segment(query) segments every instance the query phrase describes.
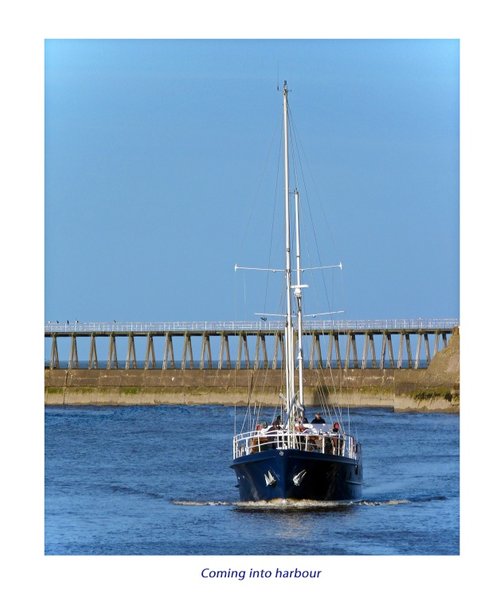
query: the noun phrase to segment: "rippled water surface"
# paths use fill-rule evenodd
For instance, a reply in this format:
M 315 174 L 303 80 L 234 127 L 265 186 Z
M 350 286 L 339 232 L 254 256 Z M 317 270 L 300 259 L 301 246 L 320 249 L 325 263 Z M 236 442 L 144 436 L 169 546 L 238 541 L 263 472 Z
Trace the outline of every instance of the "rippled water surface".
M 459 554 L 459 417 L 452 414 L 398 414 L 385 410 L 363 409 L 351 411 L 351 423 L 364 447 L 364 492 L 362 501 L 350 504 L 296 503 L 239 504 L 235 476 L 231 468 L 231 442 L 234 426 L 234 409 L 220 406 L 161 406 L 153 407 L 46 407 L 45 554 L 272 555 L 361 555 Z

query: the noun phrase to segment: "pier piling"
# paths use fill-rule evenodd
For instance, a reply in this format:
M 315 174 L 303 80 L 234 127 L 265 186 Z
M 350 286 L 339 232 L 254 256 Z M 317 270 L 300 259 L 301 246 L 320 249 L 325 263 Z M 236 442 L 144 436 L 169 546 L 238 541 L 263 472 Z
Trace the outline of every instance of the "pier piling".
M 47 324 L 45 330 L 47 345 L 46 367 L 50 369 L 68 368 L 145 369 L 210 369 L 214 367 L 213 350 L 218 348 L 217 369 L 280 369 L 283 363 L 284 347 L 283 329 L 280 322 L 235 322 L 203 323 L 121 324 Z M 434 337 L 432 358 L 448 345 L 448 339 L 459 322 L 455 320 L 396 320 L 392 321 L 317 322 L 304 328 L 304 351 L 309 350 L 308 369 L 415 369 L 427 367 L 431 361 L 430 337 Z M 107 339 L 108 345 L 107 361 L 101 362 L 98 357 L 98 338 Z M 82 341 L 88 343 L 88 362 L 79 360 L 79 345 Z M 61 358 L 61 348 L 59 344 L 66 337 L 69 341 L 69 353 L 66 361 Z M 164 343 L 161 365 L 157 362 L 155 354 L 155 341 Z M 145 340 L 145 353 L 141 361 L 136 348 L 138 337 Z M 175 359 L 174 344 L 182 343 L 180 362 Z M 398 338 L 397 358 L 395 358 L 392 338 L 395 334 Z M 117 338 L 123 338 L 125 354 L 121 355 Z M 358 340 L 362 341 L 362 353 L 358 356 Z M 236 362 L 231 361 L 232 350 L 236 355 Z M 268 346 L 272 348 L 272 355 L 268 355 Z

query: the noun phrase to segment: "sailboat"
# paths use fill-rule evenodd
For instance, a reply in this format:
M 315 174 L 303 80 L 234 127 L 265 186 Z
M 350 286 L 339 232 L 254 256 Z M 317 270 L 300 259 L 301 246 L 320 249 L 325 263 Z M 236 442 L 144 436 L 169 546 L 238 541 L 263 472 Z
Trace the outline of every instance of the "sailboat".
M 303 329 L 302 292 L 308 286 L 302 283 L 301 275 L 303 271 L 300 253 L 300 203 L 298 190 L 293 191 L 294 205 L 296 267 L 292 270 L 291 197 L 289 179 L 289 121 L 288 88 L 286 80 L 283 86 L 284 176 L 285 258 L 284 274 L 286 289 L 286 304 L 284 344 L 285 393 L 277 397 L 281 405 L 281 415 L 271 424 L 258 424 L 252 429 L 233 435 L 233 460 L 231 466 L 235 472 L 241 502 L 255 502 L 281 500 L 292 502 L 296 500 L 327 501 L 351 501 L 360 499 L 362 492 L 362 447 L 355 436 L 345 430 L 342 423 L 338 421 L 327 423 L 321 418 L 307 423 L 304 404 L 303 355 L 302 335 Z M 235 269 L 253 269 L 239 266 Z

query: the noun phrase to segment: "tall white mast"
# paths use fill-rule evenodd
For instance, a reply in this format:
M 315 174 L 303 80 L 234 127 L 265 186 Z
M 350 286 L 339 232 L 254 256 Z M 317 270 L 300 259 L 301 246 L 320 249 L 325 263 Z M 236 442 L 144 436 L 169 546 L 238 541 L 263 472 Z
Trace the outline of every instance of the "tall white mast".
M 298 402 L 302 414 L 304 410 L 303 381 L 303 358 L 302 335 L 302 288 L 307 288 L 307 285 L 301 285 L 301 251 L 300 246 L 299 197 L 299 192 L 295 189 L 295 227 L 296 249 L 296 283 L 293 287 L 297 303 L 297 350 L 298 372 Z
M 294 422 L 291 411 L 295 395 L 294 370 L 294 340 L 292 316 L 292 296 L 291 263 L 290 218 L 289 175 L 288 138 L 288 93 L 287 82 L 284 80 L 283 91 L 284 144 L 284 169 L 285 187 L 284 191 L 285 207 L 285 267 L 286 289 L 286 316 L 285 339 L 286 365 L 286 392 L 287 412 L 289 416 L 289 425 L 293 427 Z

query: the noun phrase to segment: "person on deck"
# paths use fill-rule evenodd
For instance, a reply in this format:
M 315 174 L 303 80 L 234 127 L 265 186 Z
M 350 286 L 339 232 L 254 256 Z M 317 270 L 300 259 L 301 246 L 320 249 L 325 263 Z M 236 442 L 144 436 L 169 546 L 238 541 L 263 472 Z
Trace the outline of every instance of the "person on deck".
M 341 431 L 340 429 L 340 425 L 338 422 L 334 422 L 332 429 L 334 436 L 332 439 L 333 447 L 333 454 L 341 455 L 343 449 L 344 441 L 340 435 Z
M 321 415 L 320 413 L 316 413 L 315 416 L 312 421 L 312 424 L 324 424 L 325 422 L 325 421 Z
M 272 423 L 272 428 L 275 429 L 280 429 L 282 425 L 282 422 L 281 417 L 279 414 L 274 421 Z

